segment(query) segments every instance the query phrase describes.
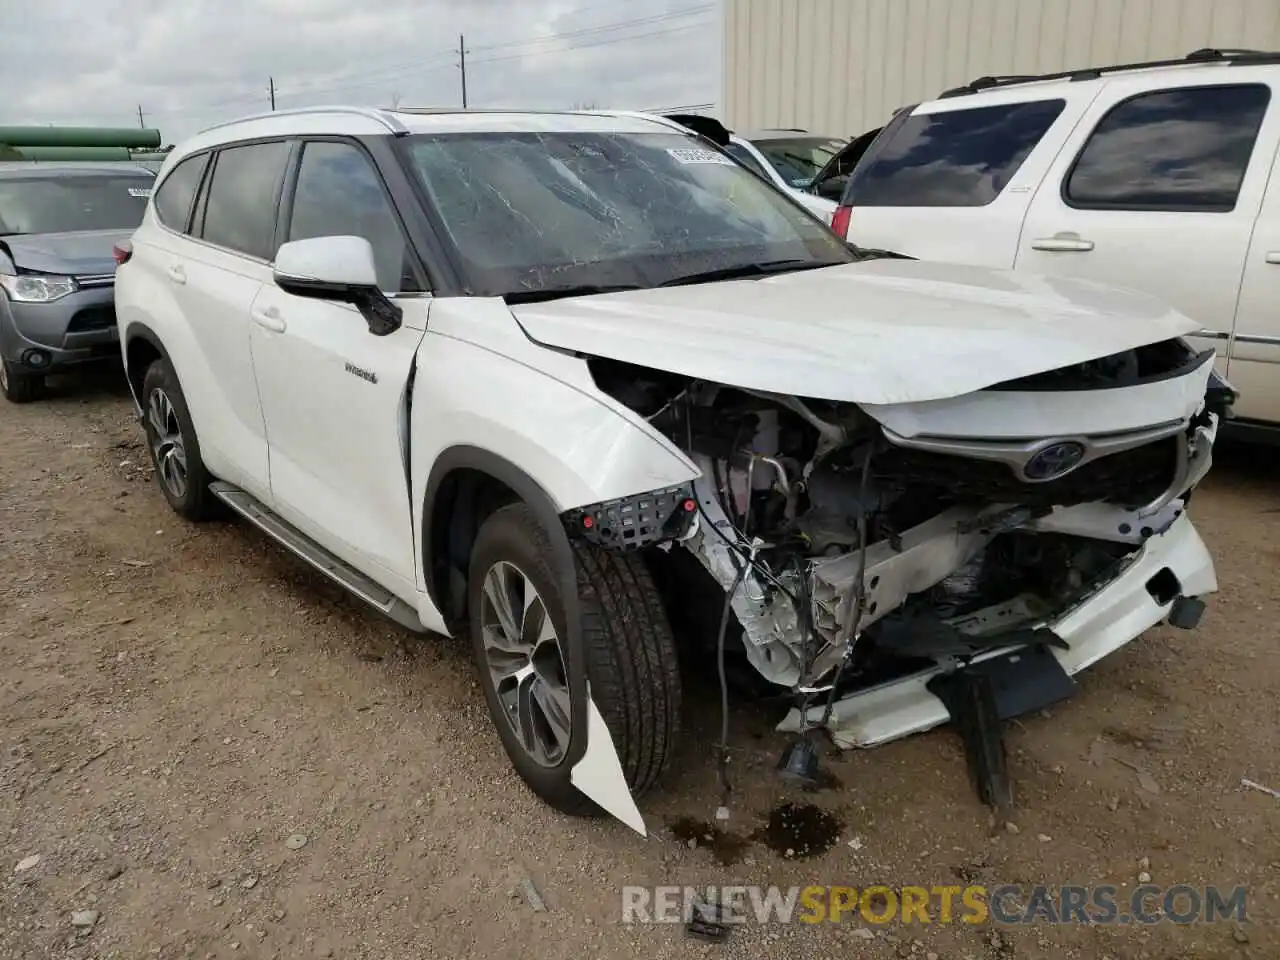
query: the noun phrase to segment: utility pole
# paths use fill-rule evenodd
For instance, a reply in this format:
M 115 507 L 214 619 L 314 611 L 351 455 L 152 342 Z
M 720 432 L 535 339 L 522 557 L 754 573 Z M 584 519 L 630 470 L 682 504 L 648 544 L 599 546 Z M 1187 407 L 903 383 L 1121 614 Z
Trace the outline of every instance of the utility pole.
M 466 52 L 464 40 L 464 34 L 459 34 L 459 54 L 460 58 L 459 63 L 461 75 L 461 90 L 462 106 L 465 111 L 467 106 L 466 57 Z
M 138 106 L 138 116 L 140 125 L 144 130 L 146 126 L 143 109 L 141 103 Z
M 274 84 L 274 78 L 269 76 L 269 92 L 271 109 L 274 113 L 276 109 L 276 90 Z

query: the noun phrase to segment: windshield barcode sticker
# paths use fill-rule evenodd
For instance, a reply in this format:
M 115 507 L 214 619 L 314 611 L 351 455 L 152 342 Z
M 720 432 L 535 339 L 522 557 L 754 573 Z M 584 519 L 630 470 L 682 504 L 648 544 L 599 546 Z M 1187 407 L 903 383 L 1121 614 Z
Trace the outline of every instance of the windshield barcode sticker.
M 674 159 L 683 164 L 709 163 L 733 166 L 735 162 L 728 157 L 715 151 L 701 148 L 668 148 L 667 151 Z
M 147 188 L 132 188 L 128 188 L 128 192 L 131 197 L 148 198 L 151 194 L 151 190 Z

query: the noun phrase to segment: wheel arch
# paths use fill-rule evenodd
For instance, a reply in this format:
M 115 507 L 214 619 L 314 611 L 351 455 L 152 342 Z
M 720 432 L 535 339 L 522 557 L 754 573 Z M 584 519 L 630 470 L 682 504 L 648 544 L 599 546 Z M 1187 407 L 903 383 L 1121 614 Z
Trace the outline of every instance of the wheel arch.
M 135 409 L 140 416 L 143 408 L 142 399 L 142 386 L 148 367 L 157 359 L 164 359 L 173 367 L 173 361 L 159 336 L 144 323 L 136 322 L 128 326 L 123 351 L 123 356 L 127 381 L 135 404 Z
M 455 445 L 443 450 L 434 463 L 427 480 L 422 521 L 422 550 L 424 576 L 429 596 L 448 622 L 466 620 L 466 593 L 463 585 L 461 601 L 450 601 L 451 586 L 448 577 L 451 564 L 462 563 L 464 570 L 481 523 L 493 511 L 518 499 L 530 508 L 548 536 L 558 580 L 565 618 L 569 656 L 578 663 L 585 662 L 575 559 L 570 542 L 560 518 L 561 510 L 548 492 L 524 470 L 499 455 L 485 449 L 468 445 Z M 572 722 L 573 751 L 567 762 L 576 765 L 587 748 L 587 712 L 576 712 Z M 587 702 L 585 671 L 570 671 L 570 692 L 577 703 Z M 480 511 L 474 510 L 476 497 L 489 497 Z
M 451 583 L 450 570 L 465 569 L 480 525 L 497 508 L 518 500 L 530 507 L 550 538 L 566 598 L 576 606 L 576 589 L 572 551 L 560 518 L 561 510 L 547 490 L 526 472 L 502 456 L 480 447 L 458 444 L 443 450 L 433 463 L 425 490 L 421 536 L 424 577 L 429 597 L 449 623 L 465 619 L 465 588 L 459 599 L 456 583 Z

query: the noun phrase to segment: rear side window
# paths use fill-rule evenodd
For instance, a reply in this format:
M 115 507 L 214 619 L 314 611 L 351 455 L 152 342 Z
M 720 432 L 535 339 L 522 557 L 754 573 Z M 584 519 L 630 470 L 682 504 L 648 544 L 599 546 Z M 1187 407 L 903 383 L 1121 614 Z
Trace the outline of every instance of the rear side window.
M 210 243 L 263 260 L 272 258 L 279 189 L 290 151 L 288 142 L 279 141 L 226 148 L 220 151 L 216 159 L 206 201 L 202 237 Z
M 854 172 L 844 202 L 860 206 L 947 207 L 974 207 L 988 205 L 998 196 L 1065 107 L 1065 101 L 1058 99 L 997 105 L 910 116 L 901 121 Z
M 192 205 L 209 158 L 207 153 L 182 160 L 165 179 L 156 193 L 153 202 L 156 215 L 161 223 L 173 230 L 185 233 L 188 229 Z
M 1270 88 L 1264 84 L 1207 86 L 1145 93 L 1119 103 L 1106 114 L 1088 139 L 1065 183 L 1063 193 L 1067 203 L 1078 208 L 1226 212 L 1233 210 L 1270 98 Z
M 417 285 L 403 232 L 385 191 L 379 175 L 366 155 L 353 145 L 339 142 L 313 142 L 305 145 L 298 174 L 287 238 L 292 240 L 344 235 L 359 236 L 369 241 L 373 249 L 380 290 L 398 292 L 415 289 Z

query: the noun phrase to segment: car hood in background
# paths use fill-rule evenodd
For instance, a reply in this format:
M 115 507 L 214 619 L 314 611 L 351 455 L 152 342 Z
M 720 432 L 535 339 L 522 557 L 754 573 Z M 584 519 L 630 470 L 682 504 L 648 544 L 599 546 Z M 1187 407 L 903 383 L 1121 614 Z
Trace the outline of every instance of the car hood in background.
M 113 245 L 132 236 L 133 229 L 121 230 L 87 231 L 37 235 L 16 235 L 0 236 L 0 244 L 7 248 L 17 267 L 32 271 L 69 276 L 107 275 L 114 273 L 116 264 L 113 253 Z
M 1084 281 L 958 265 L 885 259 L 765 277 L 596 295 L 510 307 L 526 334 L 541 344 L 743 388 L 847 402 L 890 404 L 942 399 L 965 395 L 999 383 L 1087 361 L 1193 332 L 1199 325 L 1147 295 Z

